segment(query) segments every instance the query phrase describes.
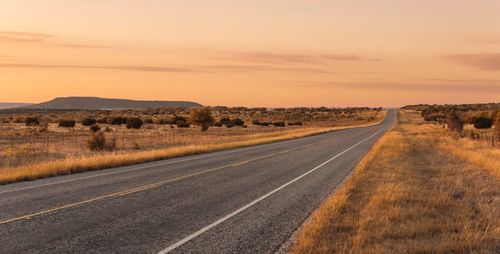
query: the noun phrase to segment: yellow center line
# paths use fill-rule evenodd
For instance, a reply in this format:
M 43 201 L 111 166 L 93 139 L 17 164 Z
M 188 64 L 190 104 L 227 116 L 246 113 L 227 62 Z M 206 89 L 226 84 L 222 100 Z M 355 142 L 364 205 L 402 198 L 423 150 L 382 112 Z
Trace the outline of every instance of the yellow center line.
M 0 225 L 6 224 L 14 222 L 21 220 L 27 220 L 33 217 L 39 216 L 70 208 L 109 198 L 123 196 L 155 188 L 165 184 L 208 173 L 227 168 L 233 167 L 237 167 L 255 161 L 260 160 L 278 155 L 284 154 L 296 150 L 311 146 L 320 143 L 325 142 L 325 140 L 321 141 L 287 150 L 251 159 L 239 162 L 233 163 L 218 167 L 173 178 L 150 184 L 121 191 L 93 198 L 86 200 L 68 204 L 34 213 L 2 221 L 0 221 Z

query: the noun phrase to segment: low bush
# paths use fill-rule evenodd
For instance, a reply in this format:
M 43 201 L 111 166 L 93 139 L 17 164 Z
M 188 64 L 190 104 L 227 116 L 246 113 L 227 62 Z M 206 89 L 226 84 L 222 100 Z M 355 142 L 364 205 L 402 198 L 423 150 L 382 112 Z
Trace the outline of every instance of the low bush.
M 73 120 L 64 119 L 60 119 L 58 123 L 59 128 L 60 127 L 67 128 L 71 128 L 75 127 L 76 122 Z
M 261 122 L 258 120 L 252 120 L 252 124 L 255 125 L 261 125 Z
M 479 117 L 475 119 L 473 123 L 475 128 L 478 129 L 488 129 L 492 127 L 493 123 L 492 119 L 491 118 L 483 117 Z
M 450 113 L 447 118 L 447 124 L 449 129 L 453 131 L 460 132 L 462 132 L 464 125 L 464 121 L 461 120 L 459 116 L 455 113 Z
M 129 120 L 125 117 L 112 117 L 107 119 L 107 123 L 113 125 L 118 125 L 127 124 L 127 120 Z
M 231 119 L 230 123 L 235 126 L 243 126 L 245 123 L 242 119 L 238 118 L 233 118 L 235 119 Z
M 180 116 L 174 116 L 173 121 L 173 122 L 177 127 L 182 128 L 189 128 L 190 126 L 186 117 Z
M 101 118 L 97 119 L 97 123 L 102 124 L 107 124 L 108 122 L 108 118 L 104 117 L 105 118 Z
M 92 133 L 87 143 L 87 145 L 90 151 L 101 151 L 105 150 L 106 142 L 106 140 L 102 131 L 97 131 L 99 132 L 92 132 Z
M 496 118 L 495 125 L 495 129 L 494 131 L 495 139 L 498 141 L 496 142 L 500 142 L 500 113 L 498 113 Z
M 190 116 L 190 122 L 196 125 L 200 126 L 202 131 L 207 131 L 210 125 L 214 123 L 214 119 L 212 115 L 211 110 L 208 108 L 198 108 L 200 109 L 195 109 L 191 111 Z
M 128 118 L 126 123 L 126 127 L 129 129 L 140 129 L 142 127 L 143 123 L 143 122 L 140 118 L 134 117 L 130 118 Z
M 271 123 L 274 125 L 272 126 L 279 127 L 285 127 L 285 122 L 281 121 L 277 121 L 279 122 L 275 122 Z
M 90 126 L 89 130 L 94 133 L 95 133 L 101 130 L 101 129 L 99 125 L 94 125 Z
M 84 126 L 91 126 L 96 124 L 97 122 L 97 120 L 93 118 L 86 118 L 82 120 L 81 123 Z
M 108 142 L 106 139 L 103 132 L 101 131 L 97 131 L 99 132 L 92 132 L 87 143 L 87 145 L 90 151 L 110 151 L 115 150 L 116 146 L 116 140 L 111 138 Z
M 294 122 L 289 122 L 288 125 L 291 126 L 302 126 L 303 125 L 302 122 L 298 121 Z
M 40 119 L 36 117 L 26 117 L 24 121 L 26 126 L 36 126 L 40 125 Z
M 225 125 L 231 123 L 231 119 L 228 117 L 223 117 L 217 122 L 221 124 L 221 125 Z

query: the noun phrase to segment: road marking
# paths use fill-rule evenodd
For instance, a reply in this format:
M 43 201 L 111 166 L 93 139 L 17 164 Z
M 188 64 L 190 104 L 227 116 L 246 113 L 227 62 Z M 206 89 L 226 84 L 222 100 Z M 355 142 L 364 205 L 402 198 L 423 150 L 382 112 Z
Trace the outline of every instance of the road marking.
M 89 176 L 71 179 L 49 183 L 18 188 L 16 189 L 8 190 L 4 191 L 0 191 L 0 194 L 3 194 L 26 190 L 61 184 L 76 181 L 84 180 L 98 177 L 116 174 L 129 172 L 144 169 L 163 166 L 178 163 L 189 161 L 214 157 L 225 155 L 261 148 L 257 146 L 250 146 L 252 147 L 237 148 L 237 150 L 221 151 L 217 152 L 217 154 L 211 154 L 198 156 L 194 158 L 189 158 L 177 160 L 175 160 L 176 158 L 172 158 L 171 160 L 162 163 L 158 163 L 151 165 L 136 167 L 130 169 L 120 170 L 112 172 L 108 172 Z M 287 141 L 296 141 L 296 138 L 291 140 L 284 140 Z M 273 144 L 272 142 L 267 144 Z M 266 145 L 265 143 L 260 145 Z M 174 159 L 175 161 L 170 161 Z
M 1 221 L 0 220 L 0 225 L 6 224 L 25 219 L 30 219 L 33 217 L 47 214 L 61 210 L 74 207 L 93 202 L 113 197 L 116 197 L 128 195 L 158 187 L 165 184 L 204 174 L 223 169 L 232 167 L 236 167 L 256 161 L 287 153 L 317 144 L 325 141 L 321 141 L 305 145 L 282 151 L 266 155 L 251 159 L 229 164 L 198 172 L 193 173 L 178 177 L 164 180 L 158 182 L 113 193 L 101 196 L 86 200 L 64 205 L 62 206 L 34 213 Z
M 157 253 L 159 254 L 164 254 L 168 253 L 172 251 L 200 235 L 222 223 L 254 205 L 270 196 L 284 188 L 290 185 L 313 172 L 330 162 L 338 157 L 354 148 L 370 139 L 385 129 L 384 127 L 383 129 L 379 130 L 367 138 L 361 141 L 350 147 L 310 170 L 275 189 L 260 197 L 251 202 L 244 206 L 225 216 L 203 228 L 188 236 L 164 249 Z

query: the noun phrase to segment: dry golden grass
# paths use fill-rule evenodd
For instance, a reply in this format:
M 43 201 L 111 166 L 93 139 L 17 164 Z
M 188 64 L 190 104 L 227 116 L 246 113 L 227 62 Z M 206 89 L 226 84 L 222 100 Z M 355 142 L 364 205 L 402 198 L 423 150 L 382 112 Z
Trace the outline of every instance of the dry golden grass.
M 291 130 L 310 128 L 319 128 L 349 126 L 356 126 L 381 121 L 385 115 L 385 110 L 362 110 L 347 114 L 335 114 L 331 112 L 317 112 L 313 114 L 285 113 L 287 112 L 264 113 L 257 111 L 251 111 L 240 114 L 234 114 L 224 113 L 224 116 L 240 117 L 250 123 L 253 118 L 268 121 L 284 121 L 289 122 L 295 120 L 305 121 L 303 126 L 290 126 L 282 127 L 250 125 L 246 128 L 238 127 L 231 128 L 221 127 L 212 127 L 207 131 L 201 132 L 199 127 L 195 126 L 188 128 L 178 128 L 165 124 L 146 124 L 140 130 L 128 129 L 123 125 L 119 126 L 107 124 L 98 125 L 105 131 L 105 138 L 113 148 L 113 152 L 131 152 L 194 145 L 204 145 L 237 142 L 254 139 L 256 134 L 275 133 L 270 135 L 281 135 Z M 88 156 L 92 156 L 92 151 L 88 149 L 89 128 L 78 124 L 73 128 L 60 128 L 57 123 L 34 127 L 25 125 L 21 123 L 2 123 L 0 113 L 0 169 L 25 166 L 57 160 Z M 74 119 L 82 119 L 81 112 L 71 112 L 69 113 L 46 113 L 40 118 L 55 117 Z M 132 111 L 133 115 L 149 119 L 154 116 L 146 115 L 136 115 L 142 111 Z M 163 115 L 154 115 L 162 119 L 169 116 Z M 221 112 L 215 112 L 221 116 Z
M 356 168 L 352 177 L 314 212 L 310 219 L 299 232 L 294 245 L 290 248 L 290 253 L 497 253 L 500 249 L 500 219 L 499 180 L 495 172 L 488 168 L 490 164 L 471 163 L 467 161 L 481 160 L 480 151 L 462 146 L 462 142 L 448 137 L 445 130 L 429 125 L 417 125 L 419 119 L 413 112 L 403 112 L 398 125 L 381 138 Z M 468 150 L 478 158 L 464 160 L 449 153 L 447 146 L 452 146 L 455 151 Z M 443 139 L 450 143 L 443 145 Z
M 244 147 L 304 137 L 337 130 L 344 129 L 350 127 L 332 127 L 328 128 L 305 128 L 248 135 L 241 141 L 221 142 L 213 144 L 197 145 L 189 145 L 170 148 L 131 152 L 113 153 L 95 154 L 88 156 L 83 156 L 50 161 L 24 166 L 12 168 L 6 168 L 0 169 L 0 184 L 5 184 L 14 182 L 30 180 L 59 175 L 110 168 L 120 166 L 130 165 L 159 160 L 177 157 Z M 372 124 L 365 124 L 359 126 L 366 126 Z
M 490 145 L 488 145 L 474 141 L 465 139 L 462 139 L 458 141 L 451 139 L 453 138 L 443 138 L 441 142 L 439 147 L 444 150 L 458 157 L 463 160 L 473 163 L 482 168 L 489 170 L 494 175 L 498 178 L 500 178 L 500 149 L 492 149 Z

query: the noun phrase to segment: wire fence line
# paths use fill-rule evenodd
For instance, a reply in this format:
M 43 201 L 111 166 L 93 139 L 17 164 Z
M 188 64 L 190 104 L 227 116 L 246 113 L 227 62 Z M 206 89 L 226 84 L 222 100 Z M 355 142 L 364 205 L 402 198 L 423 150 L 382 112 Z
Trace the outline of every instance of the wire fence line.
M 190 145 L 200 145 L 233 142 L 249 139 L 254 135 L 274 132 L 278 134 L 281 131 L 293 129 L 302 129 L 307 127 L 266 127 L 254 126 L 246 128 L 237 127 L 233 128 L 211 128 L 207 131 L 203 132 L 198 128 L 194 127 L 188 128 L 146 128 L 137 130 L 119 129 L 103 133 L 107 143 L 114 143 L 112 152 L 118 152 L 167 148 Z M 71 156 L 80 156 L 95 153 L 89 150 L 88 143 L 91 133 L 89 130 L 71 130 L 62 132 L 44 132 L 27 135 L 18 135 L 12 134 L 7 136 L 0 134 L 0 168 L 18 166 L 59 158 L 63 158 Z

